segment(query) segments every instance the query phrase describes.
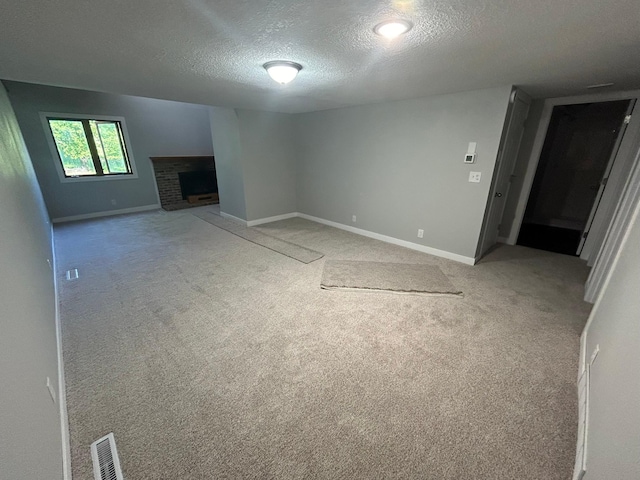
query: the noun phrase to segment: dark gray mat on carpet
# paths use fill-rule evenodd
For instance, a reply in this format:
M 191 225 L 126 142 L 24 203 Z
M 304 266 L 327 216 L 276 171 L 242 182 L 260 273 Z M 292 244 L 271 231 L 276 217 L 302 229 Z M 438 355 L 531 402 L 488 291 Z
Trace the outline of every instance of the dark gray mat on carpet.
M 368 291 L 383 291 L 397 293 L 431 295 L 462 295 L 461 291 L 455 287 L 439 267 L 431 265 L 337 260 L 326 260 L 320 288 L 327 289 L 361 290 Z
M 213 225 L 223 229 L 246 240 L 301 262 L 307 264 L 322 258 L 324 254 L 315 251 L 265 234 L 250 227 L 244 226 L 236 222 L 227 219 L 215 213 L 206 211 L 193 213 L 193 215 Z

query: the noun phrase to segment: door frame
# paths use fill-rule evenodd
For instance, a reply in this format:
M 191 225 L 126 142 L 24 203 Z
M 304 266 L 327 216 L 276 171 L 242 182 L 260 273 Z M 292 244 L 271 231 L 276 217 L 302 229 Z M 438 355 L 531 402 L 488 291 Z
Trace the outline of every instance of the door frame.
M 593 225 L 595 216 L 607 185 L 609 176 L 610 176 L 621 144 L 628 127 L 628 122 L 627 117 L 631 115 L 637 100 L 633 99 L 628 102 L 625 117 L 619 127 L 619 131 L 614 142 L 604 173 L 600 181 L 596 197 L 591 209 L 585 226 L 581 233 L 580 242 L 575 255 L 581 256 L 583 250 L 587 240 L 587 237 Z
M 634 146 L 636 153 L 634 160 L 631 174 L 625 186 L 623 195 L 617 206 L 611 225 L 606 234 L 605 239 L 591 270 L 585 286 L 585 301 L 595 303 L 606 281 L 620 247 L 623 242 L 636 207 L 640 202 L 640 139 L 637 139 Z
M 640 98 L 640 90 L 603 93 L 545 99 L 542 113 L 529 158 L 509 236 L 506 243 L 510 245 L 515 245 L 522 225 L 526 208 L 548 130 L 553 110 L 555 106 L 588 103 L 594 103 L 621 100 L 632 100 Z M 636 112 L 627 128 L 615 158 L 628 154 L 633 139 L 640 130 L 640 115 Z M 608 209 L 616 207 L 610 203 L 616 199 L 603 197 L 598 208 L 604 208 Z M 611 189 L 617 186 L 609 184 Z M 624 186 L 620 185 L 618 190 Z

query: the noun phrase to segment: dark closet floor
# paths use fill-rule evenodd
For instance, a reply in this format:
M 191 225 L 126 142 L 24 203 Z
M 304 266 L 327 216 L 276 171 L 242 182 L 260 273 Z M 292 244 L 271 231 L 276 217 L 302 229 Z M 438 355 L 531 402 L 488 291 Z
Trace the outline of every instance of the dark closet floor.
M 520 232 L 517 243 L 519 245 L 569 255 L 576 256 L 576 251 L 580 242 L 581 231 L 563 228 L 532 224 L 523 223 Z

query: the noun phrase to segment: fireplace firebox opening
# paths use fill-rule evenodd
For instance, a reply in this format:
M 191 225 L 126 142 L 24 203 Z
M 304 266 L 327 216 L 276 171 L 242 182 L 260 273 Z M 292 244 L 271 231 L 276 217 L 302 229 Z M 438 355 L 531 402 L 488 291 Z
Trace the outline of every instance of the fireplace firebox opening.
M 218 193 L 217 180 L 215 171 L 205 170 L 198 170 L 200 171 L 184 172 L 178 172 L 179 181 L 183 199 L 187 200 L 189 196 L 195 196 Z

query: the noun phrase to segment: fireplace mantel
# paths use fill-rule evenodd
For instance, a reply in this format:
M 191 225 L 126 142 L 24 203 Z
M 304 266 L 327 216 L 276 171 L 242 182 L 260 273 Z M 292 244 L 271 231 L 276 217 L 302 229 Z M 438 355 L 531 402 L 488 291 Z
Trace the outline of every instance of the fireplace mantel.
M 160 156 L 148 157 L 154 162 L 164 162 L 187 161 L 210 160 L 214 160 L 214 156 L 197 156 Z

